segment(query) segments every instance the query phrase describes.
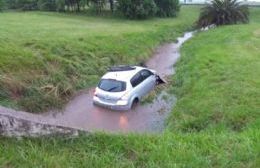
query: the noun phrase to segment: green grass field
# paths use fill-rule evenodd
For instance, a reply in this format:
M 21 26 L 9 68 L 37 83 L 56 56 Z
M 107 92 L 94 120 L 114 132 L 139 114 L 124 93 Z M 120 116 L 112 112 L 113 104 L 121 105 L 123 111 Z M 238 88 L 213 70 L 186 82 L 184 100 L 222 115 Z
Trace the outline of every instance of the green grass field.
M 259 131 L 255 130 L 237 134 L 232 132 L 214 133 L 198 133 L 182 134 L 169 132 L 162 135 L 115 135 L 97 134 L 86 136 L 81 136 L 75 139 L 55 138 L 27 139 L 20 140 L 4 138 L 0 138 L 0 167 L 15 167 L 24 168 L 47 167 L 51 168 L 82 167 L 98 168 L 103 167 L 107 168 L 116 167 L 120 168 L 129 167 L 157 168 L 192 167 L 200 168 L 207 167 L 221 167 L 225 168 L 230 167 L 250 167 L 255 168 L 259 167 L 259 142 Z
M 181 50 L 182 56 L 177 66 L 177 74 L 173 78 L 174 83 L 171 91 L 179 97 L 177 104 L 168 120 L 168 127 L 162 135 L 139 135 L 135 134 L 125 135 L 114 135 L 98 133 L 89 135 L 82 135 L 73 139 L 68 139 L 61 137 L 34 139 L 25 138 L 21 140 L 0 137 L 0 167 L 72 167 L 141 167 L 154 168 L 161 167 L 165 168 L 182 167 L 226 167 L 249 167 L 256 168 L 260 166 L 260 143 L 259 118 L 260 104 L 259 100 L 260 94 L 260 65 L 260 8 L 253 8 L 251 12 L 251 22 L 247 25 L 225 26 L 196 34 L 194 38 L 187 42 Z
M 0 89 L 0 104 L 2 105 L 33 112 L 39 112 L 54 108 L 61 107 L 77 90 L 88 88 L 95 85 L 108 66 L 116 64 L 137 64 L 146 59 L 150 56 L 154 48 L 164 41 L 174 40 L 186 30 L 190 29 L 198 14 L 198 7 L 184 7 L 178 18 L 166 19 L 155 19 L 144 21 L 133 21 L 110 17 L 97 17 L 82 15 L 78 15 L 38 12 L 14 12 L 0 13 Z
M 177 71 L 174 81 L 173 91 L 179 98 L 176 106 L 169 120 L 172 130 L 181 130 L 185 132 L 191 132 L 212 129 L 241 131 L 253 127 L 260 128 L 260 37 L 260 8 L 255 8 L 251 10 L 251 20 L 249 25 L 243 25 L 227 26 L 205 32 L 198 33 L 195 38 L 185 44 L 182 50 L 182 57 L 177 66 Z

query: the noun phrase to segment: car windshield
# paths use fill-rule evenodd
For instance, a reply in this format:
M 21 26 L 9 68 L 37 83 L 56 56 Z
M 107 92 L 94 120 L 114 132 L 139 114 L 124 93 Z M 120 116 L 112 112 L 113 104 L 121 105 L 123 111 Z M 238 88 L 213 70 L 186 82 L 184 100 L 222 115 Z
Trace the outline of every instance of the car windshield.
M 126 90 L 126 83 L 122 81 L 120 81 L 109 79 L 102 79 L 99 83 L 98 87 L 103 90 L 105 91 L 112 92 L 121 92 Z

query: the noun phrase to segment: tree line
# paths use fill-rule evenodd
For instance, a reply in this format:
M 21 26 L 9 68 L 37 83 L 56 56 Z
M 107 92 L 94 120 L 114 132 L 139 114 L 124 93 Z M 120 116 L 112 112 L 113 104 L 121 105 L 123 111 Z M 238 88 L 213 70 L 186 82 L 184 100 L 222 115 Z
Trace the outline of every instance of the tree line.
M 79 12 L 86 9 L 88 7 L 93 5 L 97 6 L 102 3 L 106 1 L 107 0 L 0 0 L 1 7 L 6 9 L 10 9 L 27 10 L 33 10 L 52 11 L 61 11 L 59 12 L 66 11 L 74 11 Z M 113 1 L 114 3 L 114 0 L 110 0 L 108 1 Z
M 179 0 L 0 0 L 0 9 L 7 9 L 26 10 L 24 11 L 31 10 L 53 11 L 64 12 L 68 11 L 73 12 L 79 12 L 87 10 L 92 9 L 99 15 L 104 9 L 108 9 L 112 12 L 118 11 L 128 18 L 133 19 L 142 19 L 154 16 L 167 17 L 172 17 L 176 16 L 180 8 Z

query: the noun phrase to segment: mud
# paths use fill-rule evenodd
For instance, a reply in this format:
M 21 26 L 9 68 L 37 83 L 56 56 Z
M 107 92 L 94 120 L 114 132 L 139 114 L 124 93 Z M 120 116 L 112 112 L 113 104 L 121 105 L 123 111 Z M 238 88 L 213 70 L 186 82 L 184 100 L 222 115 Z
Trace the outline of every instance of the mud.
M 134 110 L 128 111 L 113 111 L 99 107 L 93 105 L 92 101 L 93 93 L 93 89 L 81 93 L 68 103 L 68 105 L 61 111 L 52 111 L 39 115 L 22 112 L 13 112 L 11 113 L 19 115 L 22 113 L 26 116 L 26 119 L 34 121 L 43 121 L 48 124 L 49 123 L 65 127 L 70 127 L 78 129 L 82 129 L 88 131 L 124 132 L 136 132 L 140 133 L 149 132 L 161 132 L 164 128 L 165 120 L 172 109 L 177 99 L 163 91 L 151 104 L 139 105 Z M 184 37 L 178 38 L 178 43 L 172 43 L 163 45 L 156 50 L 153 57 L 148 61 L 146 62 L 146 66 L 156 70 L 160 76 L 164 78 L 175 73 L 174 66 L 180 56 L 179 49 L 184 42 L 192 37 L 192 32 L 184 34 Z M 0 113 L 3 108 L 4 107 L 0 107 Z

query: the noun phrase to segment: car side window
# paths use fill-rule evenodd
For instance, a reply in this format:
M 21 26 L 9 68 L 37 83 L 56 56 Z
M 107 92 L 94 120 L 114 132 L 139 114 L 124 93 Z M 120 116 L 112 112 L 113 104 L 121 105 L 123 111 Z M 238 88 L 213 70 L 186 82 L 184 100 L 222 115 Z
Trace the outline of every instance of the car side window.
M 140 84 L 143 80 L 143 79 L 140 72 L 139 72 L 135 75 L 134 75 L 130 81 L 133 87 L 135 87 Z
M 141 75 L 143 79 L 144 80 L 151 76 L 152 74 L 153 73 L 148 70 L 142 70 L 141 73 Z
M 143 70 L 139 72 L 130 80 L 130 81 L 133 87 L 136 87 L 138 85 L 150 76 L 152 75 L 152 72 L 151 72 L 147 70 Z

